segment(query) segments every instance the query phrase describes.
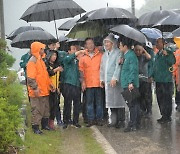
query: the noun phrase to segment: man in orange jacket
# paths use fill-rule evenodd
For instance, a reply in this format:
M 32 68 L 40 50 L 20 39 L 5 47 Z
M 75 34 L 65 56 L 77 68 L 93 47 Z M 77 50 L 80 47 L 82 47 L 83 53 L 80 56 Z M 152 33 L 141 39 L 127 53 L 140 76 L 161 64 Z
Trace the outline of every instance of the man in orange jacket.
M 176 93 L 175 98 L 175 102 L 177 106 L 176 108 L 178 112 L 179 111 L 180 113 L 180 82 L 179 77 L 180 73 L 179 75 L 180 71 L 180 49 L 179 49 L 174 52 L 174 53 L 176 60 L 176 62 L 173 66 L 173 76 L 175 80 Z
M 41 123 L 42 129 L 49 130 L 50 130 L 48 126 L 49 110 L 49 92 L 50 90 L 54 91 L 54 88 L 49 77 L 44 61 L 43 62 L 42 58 L 44 55 L 44 53 L 45 45 L 39 42 L 35 42 L 31 44 L 31 52 L 32 56 L 29 61 L 27 65 L 27 82 L 29 95 L 30 99 L 32 114 L 32 128 L 35 134 L 42 134 L 42 131 L 40 131 L 39 126 Z
M 100 87 L 100 66 L 101 62 L 102 54 L 97 48 L 95 48 L 94 42 L 92 38 L 87 38 L 85 41 L 85 47 L 86 49 L 85 54 L 84 56 L 80 58 L 79 64 L 79 68 L 82 76 L 82 90 L 85 91 L 86 91 L 86 102 L 87 118 L 88 122 L 87 127 L 89 127 L 93 125 L 96 119 L 98 125 L 102 125 L 103 111 L 102 93 L 102 89 Z M 96 112 L 95 110 L 96 108 Z

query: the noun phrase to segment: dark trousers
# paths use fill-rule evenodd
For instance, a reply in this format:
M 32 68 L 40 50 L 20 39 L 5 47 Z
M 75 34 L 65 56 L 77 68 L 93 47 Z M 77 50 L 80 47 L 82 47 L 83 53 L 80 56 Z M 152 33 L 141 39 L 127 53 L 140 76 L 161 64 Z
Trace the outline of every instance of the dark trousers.
M 57 103 L 56 112 L 56 118 L 57 122 L 61 122 L 61 115 L 60 102 L 60 95 L 58 95 L 59 97 L 59 101 L 58 102 L 60 103 Z
M 87 107 L 86 102 L 86 91 L 83 92 L 82 105 L 82 115 L 85 122 L 87 121 L 87 112 L 86 105 Z
M 177 106 L 180 106 L 180 91 L 177 90 L 177 84 L 175 88 L 176 88 L 176 89 L 175 102 Z
M 172 91 L 173 83 L 169 82 L 170 83 L 162 83 L 156 82 L 156 89 L 157 101 L 159 106 L 160 112 L 162 116 L 162 117 L 166 118 L 170 118 L 172 114 Z
M 103 119 L 107 119 L 108 117 L 108 108 L 107 110 L 106 105 L 105 92 L 105 88 L 102 88 L 102 94 L 103 108 Z
M 49 99 L 50 113 L 50 117 L 48 117 L 52 120 L 54 120 L 56 116 L 58 107 L 60 102 L 60 97 L 58 93 L 56 92 L 50 92 Z
M 87 112 L 87 117 L 88 121 L 99 120 L 103 119 L 103 107 L 102 96 L 102 92 L 101 88 L 86 88 L 86 102 L 87 108 L 86 106 Z
M 139 99 L 134 99 L 132 102 L 127 104 L 129 108 L 130 114 L 130 121 L 128 125 L 130 127 L 138 127 L 136 126 L 140 125 L 140 119 L 141 121 L 140 114 L 140 104 L 138 100 Z
M 151 83 L 142 81 L 140 83 L 139 91 L 141 96 L 140 96 L 139 100 L 140 104 L 140 108 L 142 112 L 151 113 L 152 111 L 152 90 Z
M 74 86 L 70 84 L 64 84 L 64 103 L 63 118 L 63 122 L 66 124 L 68 124 L 71 118 L 71 112 L 72 100 L 73 102 L 73 123 L 75 124 L 79 122 L 79 115 L 80 105 L 81 91 L 80 87 Z
M 140 107 L 139 98 L 137 98 L 133 100 L 132 101 L 127 103 L 128 109 L 129 107 L 130 116 L 130 120 L 128 124 L 128 127 L 136 127 L 140 125 L 141 118 L 140 113 Z M 126 90 L 125 88 L 124 90 Z

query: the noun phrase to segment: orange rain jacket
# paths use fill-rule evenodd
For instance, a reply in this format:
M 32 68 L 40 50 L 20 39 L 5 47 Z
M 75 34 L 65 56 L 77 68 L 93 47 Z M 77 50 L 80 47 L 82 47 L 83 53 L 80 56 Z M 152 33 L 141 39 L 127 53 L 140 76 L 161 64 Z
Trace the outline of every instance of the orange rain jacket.
M 177 85 L 179 81 L 178 79 L 179 75 L 179 73 L 180 69 L 179 71 L 180 67 L 180 49 L 179 49 L 174 52 L 174 53 L 176 60 L 176 62 L 173 66 L 173 75 L 175 79 L 176 83 Z M 178 68 L 179 66 L 179 70 Z
M 95 53 L 91 59 L 90 55 L 89 57 L 88 50 L 86 50 L 86 54 L 82 57 L 80 58 L 79 65 L 79 70 L 83 73 L 84 77 L 84 80 L 87 88 L 100 87 L 100 67 L 102 55 L 102 54 L 96 47 L 95 52 Z
M 31 52 L 32 56 L 29 61 L 27 65 L 27 75 L 28 93 L 30 97 L 35 97 L 34 92 L 37 88 L 41 91 L 40 92 L 39 96 L 48 96 L 49 94 L 50 89 L 51 81 L 48 74 L 44 61 L 43 61 L 41 56 L 40 53 L 39 53 L 42 48 L 44 49 L 45 47 L 45 45 L 39 42 L 35 42 L 31 44 Z

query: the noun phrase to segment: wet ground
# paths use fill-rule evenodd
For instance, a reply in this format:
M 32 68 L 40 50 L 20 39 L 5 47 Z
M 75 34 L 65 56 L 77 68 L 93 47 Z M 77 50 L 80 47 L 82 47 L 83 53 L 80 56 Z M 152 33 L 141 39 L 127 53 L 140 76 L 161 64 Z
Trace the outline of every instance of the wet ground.
M 153 114 L 151 118 L 147 119 L 143 118 L 142 121 L 142 128 L 139 130 L 135 132 L 125 133 L 123 132 L 123 128 L 119 129 L 113 128 L 108 128 L 107 126 L 99 127 L 98 128 L 100 131 L 109 142 L 118 154 L 180 154 L 180 113 L 176 112 L 175 107 L 173 107 L 172 123 L 163 124 L 159 124 L 156 120 L 161 117 L 159 113 L 159 109 L 157 105 L 156 99 L 154 97 L 153 106 Z M 127 113 L 127 120 L 128 118 L 128 111 Z

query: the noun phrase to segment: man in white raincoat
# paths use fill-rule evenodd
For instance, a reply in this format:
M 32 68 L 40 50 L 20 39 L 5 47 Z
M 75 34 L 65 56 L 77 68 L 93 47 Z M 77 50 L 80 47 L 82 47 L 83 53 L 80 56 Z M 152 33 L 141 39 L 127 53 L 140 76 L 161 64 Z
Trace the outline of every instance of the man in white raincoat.
M 125 115 L 125 102 L 121 94 L 122 90 L 119 80 L 120 78 L 121 65 L 119 63 L 120 59 L 123 57 L 123 53 L 117 48 L 117 41 L 114 36 L 113 34 L 109 34 L 104 40 L 105 53 L 104 53 L 101 61 L 100 74 L 101 87 L 104 87 L 105 85 L 106 104 L 106 108 L 110 108 L 111 109 L 110 122 L 111 120 L 110 126 L 114 124 L 116 128 L 124 127 Z

